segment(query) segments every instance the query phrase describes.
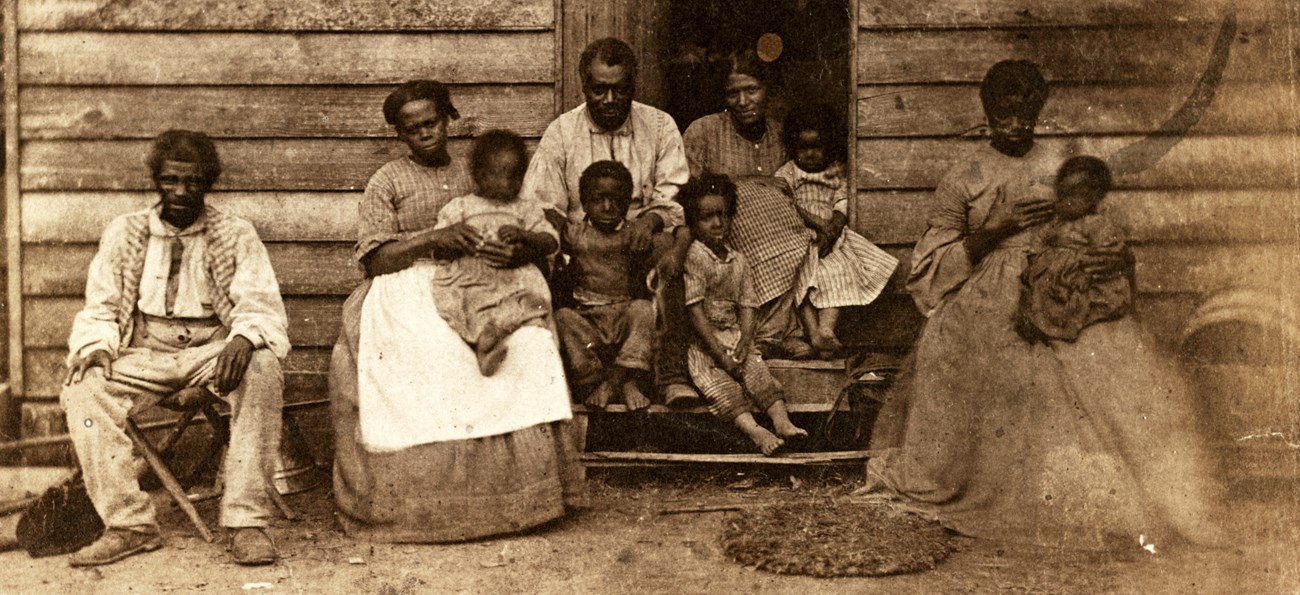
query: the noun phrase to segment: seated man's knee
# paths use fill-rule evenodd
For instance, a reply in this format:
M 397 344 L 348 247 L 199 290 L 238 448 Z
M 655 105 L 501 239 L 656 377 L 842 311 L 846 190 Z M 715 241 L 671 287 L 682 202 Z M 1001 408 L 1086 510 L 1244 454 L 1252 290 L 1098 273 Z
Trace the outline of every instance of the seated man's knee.
M 87 371 L 81 381 L 65 385 L 61 389 L 59 397 L 60 403 L 65 409 L 81 406 L 99 400 L 97 395 L 102 392 L 106 383 L 101 370 L 95 368 Z
M 275 355 L 271 350 L 265 348 L 257 349 L 252 352 L 246 374 L 246 378 L 253 375 L 266 376 L 277 378 L 281 378 L 283 374 L 280 360 Z

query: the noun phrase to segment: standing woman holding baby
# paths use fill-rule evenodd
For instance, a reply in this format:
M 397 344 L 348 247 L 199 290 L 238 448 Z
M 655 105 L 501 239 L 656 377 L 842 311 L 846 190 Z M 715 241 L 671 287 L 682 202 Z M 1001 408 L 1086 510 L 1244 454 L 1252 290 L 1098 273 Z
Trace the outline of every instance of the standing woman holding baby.
M 523 325 L 503 340 L 507 352 L 492 376 L 482 373 L 474 351 L 438 311 L 433 294 L 438 263 L 471 252 L 497 268 L 531 267 L 539 255 L 526 243 L 487 238 L 465 222 L 436 226 L 440 210 L 455 198 L 475 192 L 470 168 L 447 152 L 447 126 L 459 116 L 444 84 L 420 79 L 399 86 L 384 102 L 382 113 L 411 154 L 387 163 L 371 177 L 360 205 L 356 257 L 367 278 L 343 305 L 343 329 L 331 359 L 330 388 L 335 441 L 334 493 L 342 524 L 350 535 L 377 541 L 404 542 L 457 541 L 522 530 L 561 517 L 580 489 L 580 473 L 569 427 L 569 398 L 558 349 L 547 326 Z M 521 163 L 511 170 L 522 176 Z
M 1214 544 L 1220 540 L 1215 518 L 1219 488 L 1189 389 L 1172 363 L 1156 352 L 1132 315 L 1088 325 L 1072 340 L 1027 341 L 1015 331 L 1023 274 L 1043 225 L 1053 218 L 1055 178 L 1064 156 L 1034 141 L 1034 128 L 1049 88 L 1035 63 L 1010 59 L 992 66 L 979 89 L 992 140 L 959 161 L 940 181 L 928 219 L 928 229 L 914 248 L 908 287 L 927 320 L 908 366 L 895 385 L 873 431 L 872 449 L 881 453 L 868 462 L 866 491 L 943 521 L 949 528 L 977 537 L 1073 548 L 1131 548 L 1180 540 Z M 1130 264 L 1118 250 L 1090 249 L 1082 258 L 1082 268 L 1097 281 L 1125 274 Z

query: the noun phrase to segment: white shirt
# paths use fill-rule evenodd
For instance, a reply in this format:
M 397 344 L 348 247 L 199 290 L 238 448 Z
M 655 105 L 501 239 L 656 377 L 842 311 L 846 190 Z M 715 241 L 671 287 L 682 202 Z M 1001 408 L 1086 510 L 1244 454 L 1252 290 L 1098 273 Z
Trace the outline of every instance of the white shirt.
M 136 307 L 145 314 L 162 317 L 203 318 L 214 316 L 210 295 L 212 282 L 206 267 L 206 215 L 202 215 L 189 227 L 179 230 L 158 218 L 158 207 L 153 207 L 149 214 L 149 235 Z M 280 358 L 288 354 L 287 320 L 277 281 L 265 249 L 251 225 L 246 225 L 247 232 L 237 240 L 237 268 L 229 289 L 232 303 L 230 337 L 244 336 L 257 348 L 268 348 Z M 75 316 L 69 341 L 70 357 L 80 357 L 100 348 L 116 360 L 123 345 L 114 312 L 122 296 L 113 278 L 111 255 L 126 230 L 124 216 L 112 222 L 106 229 L 87 275 L 86 306 Z M 172 312 L 168 315 L 165 304 L 173 238 L 179 238 L 183 248 L 178 287 Z

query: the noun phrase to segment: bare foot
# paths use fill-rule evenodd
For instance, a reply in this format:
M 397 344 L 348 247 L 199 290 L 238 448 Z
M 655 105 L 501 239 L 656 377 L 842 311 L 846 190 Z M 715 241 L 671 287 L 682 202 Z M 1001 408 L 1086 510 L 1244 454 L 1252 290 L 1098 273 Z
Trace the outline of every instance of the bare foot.
M 765 456 L 770 456 L 779 448 L 784 444 L 784 440 L 771 433 L 766 428 L 756 425 L 749 428 L 741 428 Z
M 629 410 L 638 411 L 643 410 L 649 407 L 652 402 L 639 389 L 635 381 L 627 381 L 622 385 L 623 395 L 623 401 Z
M 509 334 L 494 322 L 488 322 L 481 331 L 475 346 L 475 350 L 481 373 L 485 376 L 491 376 L 495 374 L 507 355 L 506 340 Z
M 795 425 L 787 419 L 783 421 L 772 420 L 776 434 L 783 439 L 801 438 L 809 436 L 807 431 Z
M 613 389 L 608 382 L 602 382 L 590 392 L 584 401 L 584 404 L 589 407 L 602 409 L 611 403 L 613 396 Z
M 495 374 L 503 362 L 507 354 L 507 348 L 503 341 L 491 346 L 486 346 L 485 342 L 480 342 L 476 349 L 476 355 L 481 373 L 485 376 L 491 376 Z
M 820 355 L 824 356 L 835 352 L 842 348 L 840 341 L 832 334 L 826 333 L 821 329 L 810 338 L 811 345 Z

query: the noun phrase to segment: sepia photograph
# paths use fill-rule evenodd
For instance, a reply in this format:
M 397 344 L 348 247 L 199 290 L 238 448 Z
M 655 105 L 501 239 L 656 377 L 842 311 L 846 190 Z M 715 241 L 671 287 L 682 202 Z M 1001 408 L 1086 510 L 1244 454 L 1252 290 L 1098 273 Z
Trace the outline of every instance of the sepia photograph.
M 0 593 L 971 593 L 1300 593 L 1300 3 L 1279 0 L 2 0 L 3 233 L 0 281 Z

